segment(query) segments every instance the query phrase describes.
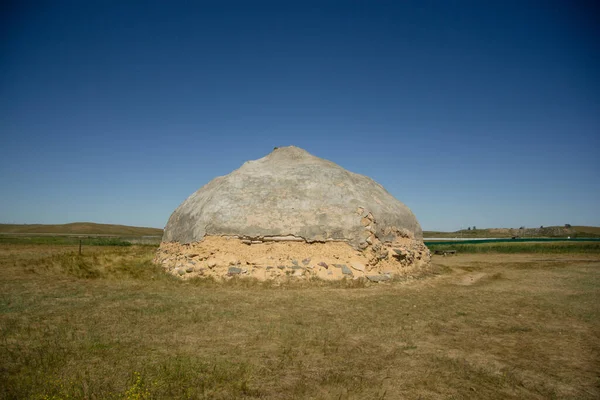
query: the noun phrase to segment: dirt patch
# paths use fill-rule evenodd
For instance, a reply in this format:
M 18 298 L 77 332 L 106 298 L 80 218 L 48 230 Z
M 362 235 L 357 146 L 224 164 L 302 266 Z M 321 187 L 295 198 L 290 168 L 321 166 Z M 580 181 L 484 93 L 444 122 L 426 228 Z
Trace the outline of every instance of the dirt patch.
M 318 278 L 328 280 L 365 277 L 378 282 L 388 280 L 395 276 L 409 274 L 428 264 L 430 258 L 429 251 L 421 242 L 407 238 L 386 244 L 377 243 L 362 250 L 356 250 L 346 242 L 309 243 L 301 241 L 281 242 L 261 242 L 253 243 L 235 238 L 218 236 L 208 236 L 202 241 L 190 244 L 170 243 L 162 243 L 154 260 L 172 274 L 185 279 L 200 277 L 229 278 L 235 276 L 253 277 L 259 280 L 296 278 L 301 279 Z

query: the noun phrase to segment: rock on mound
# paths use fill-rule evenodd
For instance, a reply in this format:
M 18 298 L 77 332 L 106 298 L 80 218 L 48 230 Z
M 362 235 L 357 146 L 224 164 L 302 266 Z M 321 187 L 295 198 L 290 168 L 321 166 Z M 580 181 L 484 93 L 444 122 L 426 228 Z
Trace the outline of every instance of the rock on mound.
M 266 157 L 245 163 L 242 167 L 228 175 L 216 178 L 189 197 L 172 214 L 165 228 L 162 244 L 156 259 L 172 272 L 182 276 L 207 275 L 220 276 L 232 275 L 232 271 L 267 278 L 289 275 L 334 277 L 338 275 L 317 263 L 328 264 L 324 259 L 302 265 L 295 259 L 312 260 L 311 254 L 327 258 L 338 265 L 359 264 L 363 266 L 341 275 L 363 276 L 382 273 L 384 267 L 391 270 L 386 272 L 400 273 L 398 268 L 427 263 L 430 254 L 422 242 L 422 231 L 413 213 L 380 185 L 368 177 L 350 172 L 331 162 L 314 156 L 299 148 L 292 146 L 276 149 Z M 229 254 L 234 242 L 220 243 L 226 248 L 220 249 L 209 246 L 221 242 L 206 238 L 224 238 L 255 247 L 251 252 L 238 248 L 237 254 Z M 281 252 L 282 242 L 299 242 L 292 250 L 298 254 Z M 324 248 L 339 241 L 345 245 L 329 249 Z M 281 266 L 293 269 L 293 274 L 279 267 Z M 269 259 L 268 252 L 278 255 Z M 263 274 L 269 266 L 271 273 Z

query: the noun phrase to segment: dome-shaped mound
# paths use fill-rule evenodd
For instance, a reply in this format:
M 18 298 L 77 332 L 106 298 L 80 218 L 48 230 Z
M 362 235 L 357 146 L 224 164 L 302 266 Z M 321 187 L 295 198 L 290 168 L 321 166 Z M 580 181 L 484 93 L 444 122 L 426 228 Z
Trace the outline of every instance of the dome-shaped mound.
M 297 147 L 276 148 L 271 154 L 258 160 L 246 162 L 242 167 L 226 176 L 216 178 L 193 194 L 179 206 L 171 216 L 166 226 L 163 241 L 186 243 L 200 241 L 207 235 L 233 235 L 249 239 L 260 239 L 278 237 L 298 238 L 308 242 L 332 240 L 346 241 L 356 248 L 365 245 L 372 234 L 383 241 L 393 241 L 397 235 L 421 239 L 422 235 L 420 226 L 411 210 L 391 195 L 380 185 L 368 177 L 350 172 L 332 162 L 316 157 Z
M 196 276 L 229 277 L 233 275 L 245 275 L 261 279 L 278 279 L 318 277 L 322 279 L 363 278 L 378 282 L 387 280 L 396 274 L 406 274 L 428 263 L 429 252 L 422 242 L 422 231 L 413 213 L 378 184 L 368 177 L 350 172 L 331 162 L 314 156 L 299 148 L 291 146 L 276 149 L 266 157 L 245 163 L 242 167 L 226 176 L 216 178 L 186 199 L 172 214 L 165 228 L 163 240 L 155 258 L 170 273 L 186 278 Z

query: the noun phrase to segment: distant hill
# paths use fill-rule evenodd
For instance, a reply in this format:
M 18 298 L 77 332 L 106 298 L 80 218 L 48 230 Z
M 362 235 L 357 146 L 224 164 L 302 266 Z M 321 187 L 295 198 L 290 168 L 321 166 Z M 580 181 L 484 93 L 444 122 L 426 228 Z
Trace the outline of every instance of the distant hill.
M 503 238 L 520 237 L 524 238 L 531 237 L 547 238 L 568 237 L 591 238 L 600 237 L 600 227 L 584 226 L 572 226 L 568 227 L 562 226 L 548 226 L 550 227 L 528 228 L 494 228 L 463 230 L 452 232 L 424 231 L 423 236 L 427 238 L 453 238 L 457 237 L 468 238 Z
M 71 235 L 100 235 L 137 237 L 142 236 L 162 236 L 163 230 L 158 228 L 138 227 L 122 225 L 102 224 L 87 222 L 78 222 L 66 224 L 49 225 L 41 224 L 0 224 L 0 234 L 34 235 L 38 234 Z M 509 238 L 514 236 L 523 237 L 587 237 L 591 238 L 600 237 L 600 227 L 584 226 L 572 226 L 568 228 L 560 225 L 540 228 L 494 228 L 463 230 L 452 232 L 424 231 L 423 236 L 427 238 L 453 238 L 457 237 L 470 238 Z
M 77 222 L 74 223 L 54 225 L 34 224 L 0 224 L 0 233 L 5 234 L 27 234 L 31 235 L 40 234 L 69 235 L 97 235 L 128 236 L 136 237 L 143 236 L 162 236 L 164 230 L 156 228 L 137 227 L 121 225 L 101 224 L 86 222 Z

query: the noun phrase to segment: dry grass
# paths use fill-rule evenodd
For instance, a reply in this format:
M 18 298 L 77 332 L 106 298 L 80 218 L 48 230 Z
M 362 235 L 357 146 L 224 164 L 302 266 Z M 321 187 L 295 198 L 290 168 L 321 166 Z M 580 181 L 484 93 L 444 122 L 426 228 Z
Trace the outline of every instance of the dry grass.
M 502 255 L 478 254 L 434 258 L 434 275 L 418 280 L 385 284 L 356 283 L 270 286 L 250 281 L 232 281 L 225 285 L 207 281 L 181 282 L 164 274 L 150 263 L 154 248 L 133 246 L 128 248 L 88 248 L 83 258 L 73 254 L 74 247 L 56 246 L 0 245 L 0 397 L 11 399 L 113 398 L 310 399 L 564 398 L 591 399 L 600 397 L 600 306 L 600 260 L 597 255 L 531 254 Z
M 38 224 L 0 224 L 0 233 L 25 234 L 29 235 L 36 234 L 42 234 L 97 235 L 128 236 L 140 236 L 153 235 L 162 236 L 164 230 L 157 228 L 139 227 L 120 225 L 104 224 L 100 224 L 88 222 L 78 222 L 74 223 L 52 225 Z
M 572 228 L 577 231 L 577 232 L 582 234 L 581 236 L 585 236 L 583 234 L 587 234 L 595 236 L 600 236 L 600 227 L 588 226 L 573 226 Z

